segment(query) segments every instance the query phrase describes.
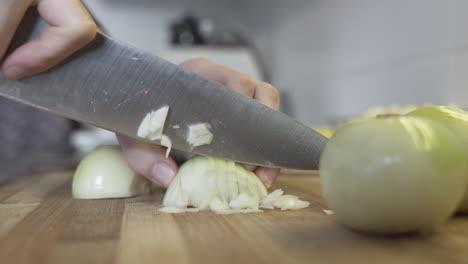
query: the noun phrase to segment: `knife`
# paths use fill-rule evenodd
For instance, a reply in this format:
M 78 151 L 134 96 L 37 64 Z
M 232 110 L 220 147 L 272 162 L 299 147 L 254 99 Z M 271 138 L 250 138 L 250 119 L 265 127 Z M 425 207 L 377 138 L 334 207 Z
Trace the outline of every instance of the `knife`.
M 99 32 L 94 41 L 49 71 L 19 80 L 7 80 L 0 73 L 0 95 L 22 103 L 60 115 L 67 118 L 99 127 L 124 135 L 156 144 L 160 141 L 153 142 L 137 137 L 137 130 L 140 123 L 147 113 L 166 105 L 170 107 L 164 131 L 170 138 L 174 149 L 197 154 L 208 155 L 255 165 L 296 169 L 317 169 L 321 153 L 327 141 L 325 137 L 303 124 L 252 99 L 235 92 L 217 83 L 205 79 L 161 58 L 111 38 Z M 37 11 L 30 9 L 11 44 L 10 51 L 29 40 L 37 38 L 47 23 L 38 17 Z M 188 125 L 205 122 L 210 124 L 214 138 L 210 144 L 193 148 L 187 143 Z

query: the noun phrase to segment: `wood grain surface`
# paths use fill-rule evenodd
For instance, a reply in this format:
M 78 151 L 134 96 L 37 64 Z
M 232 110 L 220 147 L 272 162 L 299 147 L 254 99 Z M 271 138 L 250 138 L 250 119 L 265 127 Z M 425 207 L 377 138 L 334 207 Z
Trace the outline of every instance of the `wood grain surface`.
M 282 212 L 278 210 L 261 213 L 226 215 L 219 215 L 209 212 L 170 215 L 158 212 L 163 195 L 162 189 L 150 195 L 125 199 L 85 200 L 75 200 L 71 198 L 71 172 L 32 176 L 0 187 L 0 263 L 208 263 L 370 263 L 374 264 L 399 263 L 468 263 L 468 217 L 455 217 L 433 234 L 422 236 L 377 237 L 354 233 L 337 224 L 332 215 L 324 214 L 323 209 L 327 208 L 321 195 L 319 180 L 317 172 L 286 171 L 274 188 L 281 187 L 288 193 L 297 195 L 311 203 L 311 207 L 303 210 Z

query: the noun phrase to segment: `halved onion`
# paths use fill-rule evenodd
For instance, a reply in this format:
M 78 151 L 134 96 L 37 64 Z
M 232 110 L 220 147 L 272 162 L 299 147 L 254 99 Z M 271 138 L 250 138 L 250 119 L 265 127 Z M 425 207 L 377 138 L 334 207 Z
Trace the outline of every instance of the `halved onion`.
M 152 186 L 148 180 L 132 171 L 128 166 L 118 146 L 105 145 L 98 147 L 86 155 L 79 165 L 73 178 L 72 189 L 72 194 L 75 199 L 91 199 L 118 198 L 129 197 L 149 192 Z

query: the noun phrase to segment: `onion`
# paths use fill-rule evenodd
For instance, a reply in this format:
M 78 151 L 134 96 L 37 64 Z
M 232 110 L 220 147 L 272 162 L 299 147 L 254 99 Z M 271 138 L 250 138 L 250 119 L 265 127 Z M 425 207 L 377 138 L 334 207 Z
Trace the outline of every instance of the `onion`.
M 201 211 L 206 210 L 210 210 L 220 214 L 261 212 L 258 208 L 269 209 L 279 208 L 283 210 L 297 210 L 309 206 L 309 202 L 301 201 L 297 196 L 287 195 L 283 195 L 283 190 L 277 190 L 268 195 L 266 188 L 252 171 L 246 169 L 241 165 L 234 162 L 212 157 L 200 156 L 195 156 L 184 163 L 180 168 L 176 176 L 170 185 L 165 195 L 163 203 L 164 207 L 160 211 L 167 213 L 178 213 L 191 210 L 193 207 Z
M 211 210 L 219 214 L 246 213 L 262 212 L 259 207 L 271 209 L 278 208 L 285 210 L 297 210 L 309 206 L 308 202 L 299 200 L 297 196 L 283 195 L 283 190 L 277 190 L 268 195 L 266 188 L 253 172 L 234 162 L 212 157 L 196 156 L 183 163 L 175 178 L 171 183 L 165 195 L 163 203 L 164 207 L 159 210 L 166 213 L 196 212 L 206 210 Z M 151 190 L 152 185 L 149 181 L 133 172 L 128 166 L 118 146 L 101 146 L 89 153 L 80 163 L 73 179 L 73 197 L 79 199 L 121 198 L 147 193 Z
M 100 146 L 95 149 L 85 156 L 78 167 L 73 178 L 72 189 L 72 194 L 75 199 L 93 199 L 114 198 L 129 197 L 149 192 L 152 184 L 142 176 L 138 175 L 129 168 L 118 146 Z
M 197 124 L 193 124 L 188 126 L 188 134 L 187 141 L 191 146 L 192 147 L 196 147 L 204 145 L 209 144 L 211 143 L 213 139 L 213 135 L 210 130 L 211 129 L 211 125 L 207 123 L 199 123 Z
M 169 109 L 169 106 L 163 106 L 157 110 L 149 112 L 143 119 L 140 124 L 137 131 L 137 136 L 139 137 L 148 139 L 153 141 L 161 139 L 164 128 L 165 123 Z
M 331 209 L 335 213 L 337 220 L 346 226 L 356 230 L 374 233 L 396 233 L 432 230 L 453 214 L 462 198 L 467 181 L 465 175 L 467 168 L 465 163 L 466 156 L 457 137 L 446 127 L 430 119 L 411 117 L 385 117 L 387 118 L 367 119 L 353 122 L 344 126 L 329 141 L 321 157 L 320 166 L 321 182 L 324 195 Z
M 211 201 L 217 198 L 222 201 L 226 201 L 227 204 L 236 199 L 243 193 L 251 197 L 257 197 L 257 199 L 262 199 L 268 195 L 266 189 L 254 173 L 245 169 L 240 165 L 230 161 L 209 157 L 199 156 L 195 156 L 183 164 L 180 168 L 176 176 L 169 186 L 163 201 L 164 206 L 176 207 L 184 209 L 190 206 L 198 208 L 201 210 L 209 210 Z
M 423 117 L 429 118 L 433 120 L 437 121 L 446 126 L 454 132 L 459 138 L 462 141 L 465 153 L 468 153 L 468 112 L 454 107 L 438 106 L 427 106 L 408 113 L 408 116 Z M 458 208 L 458 212 L 468 213 L 468 182 L 465 189 L 465 194 L 464 198 L 460 204 Z M 468 179 L 468 170 L 466 176 Z
M 169 136 L 163 134 L 161 138 L 160 143 L 161 145 L 167 147 L 165 154 L 165 157 L 168 158 L 172 148 L 172 142 Z

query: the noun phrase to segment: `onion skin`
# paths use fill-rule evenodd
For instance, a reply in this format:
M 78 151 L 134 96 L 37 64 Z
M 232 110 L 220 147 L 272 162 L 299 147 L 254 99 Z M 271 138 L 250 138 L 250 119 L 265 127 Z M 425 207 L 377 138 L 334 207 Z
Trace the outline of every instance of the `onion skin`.
M 428 119 L 412 117 L 389 117 L 387 118 L 366 119 L 350 123 L 339 130 L 329 141 L 321 157 L 320 166 L 321 182 L 324 195 L 331 209 L 340 223 L 354 230 L 371 233 L 386 234 L 433 230 L 452 215 L 463 197 L 467 180 L 465 176 L 467 169 L 465 162 L 466 156 L 459 140 L 450 130 L 437 122 Z
M 463 144 L 464 150 L 468 155 L 468 112 L 454 107 L 438 106 L 426 106 L 413 111 L 407 114 L 407 116 L 422 117 L 428 118 L 435 121 L 439 122 L 444 125 L 448 127 L 454 133 L 459 137 Z M 465 189 L 465 195 L 463 199 L 458 208 L 458 212 L 463 213 L 468 213 L 468 182 Z M 468 170 L 466 176 L 468 179 Z M 466 162 L 468 163 L 468 158 Z

